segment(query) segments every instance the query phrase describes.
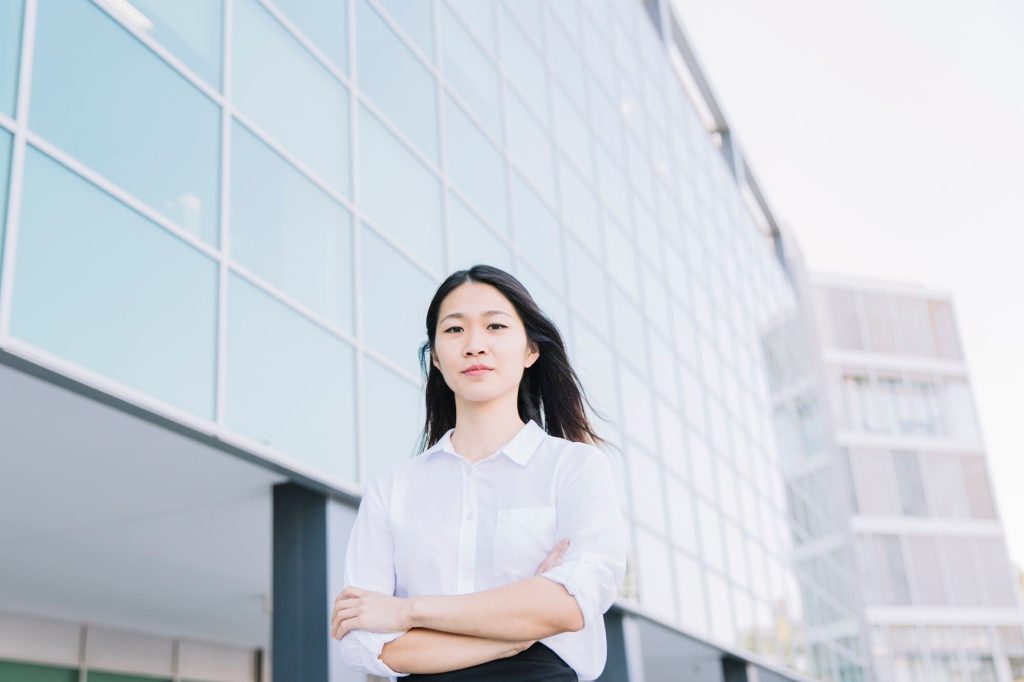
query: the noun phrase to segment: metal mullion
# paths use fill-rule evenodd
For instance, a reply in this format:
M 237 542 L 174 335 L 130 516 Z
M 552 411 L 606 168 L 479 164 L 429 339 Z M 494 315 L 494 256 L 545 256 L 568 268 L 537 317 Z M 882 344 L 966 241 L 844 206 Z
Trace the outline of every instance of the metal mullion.
M 16 120 L 9 117 L 0 111 L 0 128 L 3 128 L 7 130 L 13 135 L 17 133 L 18 124 Z
M 348 89 L 352 89 L 350 78 L 330 59 L 316 46 L 314 42 L 291 21 L 283 11 L 279 9 L 269 0 L 255 0 L 286 32 L 302 46 L 308 54 L 312 56 L 318 64 L 326 70 L 340 83 Z
M 31 70 L 34 51 L 37 0 L 25 0 L 22 22 L 21 47 L 18 80 L 18 89 L 14 127 L 14 137 L 11 154 L 6 225 L 3 236 L 4 242 L 2 267 L 0 267 L 0 343 L 6 347 L 11 341 L 9 336 L 13 295 L 15 256 L 20 220 L 27 126 L 31 87 Z
M 357 25 L 356 0 L 349 0 L 347 7 L 347 28 L 349 69 L 352 80 L 349 92 L 350 176 L 352 196 L 352 257 L 353 310 L 355 361 L 355 421 L 356 441 L 354 481 L 365 487 L 366 459 L 366 436 L 363 427 L 365 367 L 364 355 L 368 350 L 363 343 L 362 241 L 363 213 L 354 209 L 359 195 L 360 177 L 358 170 L 360 149 L 359 138 L 358 92 Z
M 218 287 L 217 348 L 215 390 L 215 422 L 222 427 L 226 424 L 227 366 L 228 358 L 227 349 L 228 281 L 229 269 L 227 263 L 230 251 L 231 147 L 232 112 L 226 104 L 232 91 L 233 41 L 233 0 L 224 0 L 223 10 L 222 43 L 222 83 L 224 95 L 224 103 L 221 107 L 220 210 L 219 232 Z

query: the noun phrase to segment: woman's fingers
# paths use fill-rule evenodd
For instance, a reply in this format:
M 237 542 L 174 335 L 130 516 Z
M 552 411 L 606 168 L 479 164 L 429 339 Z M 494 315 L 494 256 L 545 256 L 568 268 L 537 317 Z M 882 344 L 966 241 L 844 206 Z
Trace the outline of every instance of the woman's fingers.
M 539 566 L 535 574 L 539 574 L 551 569 L 559 565 L 567 550 L 570 544 L 570 538 L 563 538 L 554 546 L 549 554 Z

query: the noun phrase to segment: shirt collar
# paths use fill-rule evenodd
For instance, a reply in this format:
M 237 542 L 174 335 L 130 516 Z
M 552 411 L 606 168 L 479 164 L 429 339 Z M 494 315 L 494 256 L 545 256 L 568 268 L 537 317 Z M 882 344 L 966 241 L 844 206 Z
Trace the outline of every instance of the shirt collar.
M 526 465 L 547 434 L 538 424 L 535 420 L 531 419 L 504 445 L 498 450 L 520 465 Z M 451 435 L 454 431 L 454 427 L 444 433 L 437 442 L 423 453 L 424 456 L 431 455 L 437 452 L 445 452 L 460 457 L 454 450 L 451 444 Z

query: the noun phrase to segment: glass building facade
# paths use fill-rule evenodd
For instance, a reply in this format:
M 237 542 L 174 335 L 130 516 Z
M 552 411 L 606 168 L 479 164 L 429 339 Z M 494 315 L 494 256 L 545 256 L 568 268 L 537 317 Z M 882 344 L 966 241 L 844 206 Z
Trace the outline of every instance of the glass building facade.
M 480 262 L 515 273 L 558 325 L 589 396 L 607 421 L 596 420 L 597 431 L 622 447 L 625 457 L 614 456 L 631 532 L 630 567 L 617 604 L 606 679 L 662 680 L 689 666 L 716 681 L 758 669 L 759 679 L 863 680 L 869 676 L 859 596 L 842 546 L 823 563 L 798 547 L 808 537 L 794 523 L 841 527 L 821 482 L 807 482 L 821 504 L 798 512 L 787 442 L 776 437 L 779 414 L 770 365 L 779 347 L 765 341 L 797 304 L 767 212 L 670 8 L 662 1 L 498 0 L 0 0 L 0 213 L 3 217 L 0 324 L 3 359 L 219 450 L 319 492 L 353 512 L 363 482 L 415 453 L 423 416 L 417 349 L 429 296 L 447 273 Z M 173 670 L 131 663 L 131 633 L 88 638 L 105 623 L 83 624 L 77 656 L 0 640 L 0 667 L 56 666 L 94 680 L 135 674 L 182 679 L 181 656 L 238 661 L 194 679 L 269 679 L 270 635 L 192 646 L 175 639 L 150 644 L 176 661 Z M 956 376 L 923 388 L 908 374 L 898 388 L 919 400 L 912 427 L 927 429 L 936 392 L 970 402 Z M 877 375 L 838 383 L 851 395 L 887 390 Z M 895 535 L 870 531 L 863 546 L 886 554 Z M 7 615 L 8 629 L 22 631 L 42 614 Z M 981 480 L 967 453 L 946 462 Z M 970 539 L 979 551 L 999 553 L 991 533 Z M 193 636 L 169 616 L 163 628 L 180 638 Z M 883 465 L 911 468 L 920 452 Z M 965 515 L 984 505 L 964 492 Z M 28 462 L 31 449 L 3 455 Z M 237 654 L 243 641 L 257 658 Z M 97 645 L 109 658 L 89 658 Z

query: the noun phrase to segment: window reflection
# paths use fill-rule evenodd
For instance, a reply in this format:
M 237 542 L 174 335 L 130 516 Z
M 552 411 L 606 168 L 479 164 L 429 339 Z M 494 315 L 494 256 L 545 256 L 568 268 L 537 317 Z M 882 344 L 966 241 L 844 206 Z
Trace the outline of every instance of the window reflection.
M 352 330 L 352 287 L 351 218 L 348 212 L 240 125 L 235 124 L 232 135 L 231 242 L 231 257 L 331 322 L 346 330 Z
M 229 279 L 227 315 L 227 339 L 226 424 L 239 433 L 329 474 L 347 480 L 355 479 L 354 396 L 354 352 L 350 346 L 233 273 Z
M 432 162 L 438 163 L 436 83 L 431 73 L 402 42 L 365 0 L 359 0 L 357 5 L 358 86 Z
M 41 3 L 38 7 L 30 121 L 32 129 L 143 201 L 188 232 L 209 243 L 216 243 L 218 233 L 220 116 L 217 106 L 97 7 L 83 0 Z
M 33 148 L 27 148 L 12 308 L 11 334 L 201 418 L 213 420 L 216 343 L 217 266 L 215 262 Z
M 0 3 L 0 111 L 13 119 L 15 113 L 22 26 L 23 6 L 22 0 Z
M 346 196 L 350 196 L 349 143 L 349 93 L 311 54 L 254 0 L 235 0 L 233 7 L 233 61 L 232 96 L 238 108 L 336 190 Z

